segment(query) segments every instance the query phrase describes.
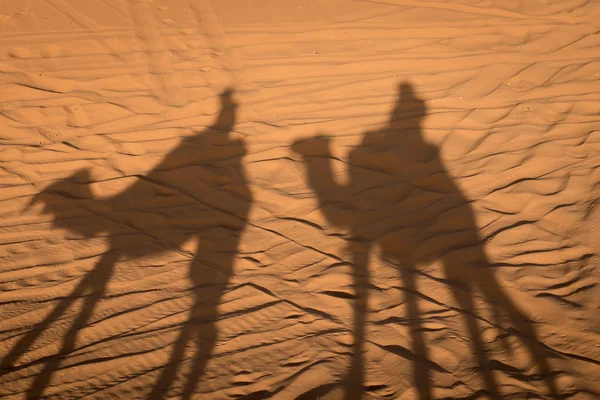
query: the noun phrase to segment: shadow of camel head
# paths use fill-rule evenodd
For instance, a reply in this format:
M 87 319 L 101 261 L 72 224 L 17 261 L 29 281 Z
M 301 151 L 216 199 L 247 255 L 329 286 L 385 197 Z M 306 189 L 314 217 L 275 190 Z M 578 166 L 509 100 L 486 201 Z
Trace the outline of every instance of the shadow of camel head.
M 90 186 L 92 181 L 90 170 L 86 168 L 81 168 L 69 176 L 58 181 L 50 185 L 33 197 L 27 208 L 30 208 L 38 204 L 43 204 L 43 212 L 53 215 L 53 226 L 57 228 L 63 228 L 80 234 L 87 237 L 93 236 L 103 229 L 96 223 L 86 222 L 82 217 L 82 213 L 81 201 L 93 200 L 94 196 Z M 89 217 L 89 212 L 85 214 Z

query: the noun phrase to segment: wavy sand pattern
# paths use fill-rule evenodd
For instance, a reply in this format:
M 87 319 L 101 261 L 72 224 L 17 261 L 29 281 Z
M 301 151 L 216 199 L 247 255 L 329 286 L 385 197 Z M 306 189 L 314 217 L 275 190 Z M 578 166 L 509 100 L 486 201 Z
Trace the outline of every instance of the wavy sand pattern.
M 600 5 L 586 0 L 431 1 L 427 0 L 336 1 L 133 0 L 32 0 L 0 4 L 0 397 L 4 399 L 401 399 L 554 398 L 592 399 L 600 397 L 600 294 L 599 290 L 600 210 Z

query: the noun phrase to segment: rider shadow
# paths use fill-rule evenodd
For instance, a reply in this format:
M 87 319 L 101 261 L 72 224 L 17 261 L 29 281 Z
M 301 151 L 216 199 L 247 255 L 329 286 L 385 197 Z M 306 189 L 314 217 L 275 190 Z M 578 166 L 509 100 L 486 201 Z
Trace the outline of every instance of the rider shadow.
M 478 291 L 491 308 L 497 325 L 507 321 L 511 327 L 501 329 L 520 338 L 539 366 L 539 379 L 543 379 L 552 397 L 558 397 L 553 375 L 547 360 L 549 355 L 546 347 L 539 342 L 533 325 L 504 292 L 485 253 L 472 210 L 468 201 L 445 169 L 436 147 L 426 142 L 422 135 L 421 122 L 426 115 L 426 104 L 415 93 L 411 84 L 404 83 L 399 86 L 398 99 L 388 125 L 381 130 L 365 133 L 359 146 L 350 151 L 348 163 L 348 183 L 342 186 L 336 182 L 328 138 L 323 136 L 298 141 L 293 146 L 293 150 L 301 155 L 307 169 L 308 180 L 319 201 L 320 209 L 330 224 L 344 229 L 353 267 L 353 281 L 355 291 L 353 332 L 354 336 L 353 357 L 345 379 L 345 399 L 361 399 L 364 378 L 364 351 L 368 290 L 370 281 L 368 261 L 374 246 L 379 245 L 383 259 L 396 265 L 405 295 L 407 314 L 412 345 L 412 352 L 398 346 L 395 353 L 413 362 L 413 384 L 422 399 L 432 399 L 432 371 L 442 369 L 430 360 L 417 298 L 422 297 L 417 284 L 418 266 L 438 261 L 443 265 L 444 282 L 449 288 L 465 321 L 472 349 L 489 396 L 500 398 L 499 388 L 492 371 L 503 366 L 488 358 L 475 305 L 474 291 Z
M 232 274 L 241 234 L 245 227 L 252 199 L 241 161 L 246 152 L 244 142 L 231 137 L 236 118 L 236 106 L 230 89 L 221 94 L 221 109 L 215 123 L 210 127 L 183 139 L 180 144 L 165 157 L 160 164 L 123 191 L 109 198 L 95 199 L 90 187 L 91 179 L 89 171 L 83 168 L 62 181 L 55 183 L 36 196 L 32 203 L 43 202 L 46 211 L 54 214 L 54 226 L 65 229 L 87 238 L 106 236 L 108 240 L 108 250 L 94 267 L 68 296 L 64 297 L 46 318 L 21 338 L 1 362 L 2 373 L 41 363 L 45 364 L 26 394 L 28 399 L 41 399 L 52 377 L 61 367 L 62 360 L 77 349 L 76 337 L 79 331 L 91 323 L 94 311 L 107 292 L 107 286 L 120 259 L 175 252 L 190 258 L 189 277 L 193 302 L 188 318 L 182 325 L 168 362 L 164 367 L 150 395 L 154 399 L 165 398 L 180 375 L 179 370 L 189 361 L 190 366 L 187 381 L 180 390 L 184 399 L 192 397 L 216 342 L 217 334 L 218 305 Z M 79 300 L 83 300 L 83 306 L 62 340 L 60 353 L 19 366 L 14 365 L 32 346 L 45 329 L 61 318 Z M 180 247 L 191 238 L 196 238 L 198 243 L 196 252 L 191 254 Z M 86 209 L 93 218 L 73 218 L 73 209 Z M 184 350 L 195 346 L 195 354 L 190 357 Z

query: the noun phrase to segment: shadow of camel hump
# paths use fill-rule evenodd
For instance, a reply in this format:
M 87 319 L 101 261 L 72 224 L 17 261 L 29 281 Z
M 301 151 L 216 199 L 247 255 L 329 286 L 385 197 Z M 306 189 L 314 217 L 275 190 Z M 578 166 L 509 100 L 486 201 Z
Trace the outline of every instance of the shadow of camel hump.
M 170 356 L 150 394 L 150 398 L 164 398 L 182 375 L 177 373 L 185 362 L 191 365 L 187 381 L 179 390 L 185 399 L 192 397 L 216 342 L 217 333 L 215 324 L 218 318 L 218 305 L 232 274 L 241 234 L 245 227 L 252 199 L 242 164 L 245 148 L 244 142 L 230 137 L 236 123 L 236 106 L 231 89 L 220 95 L 221 109 L 213 125 L 182 140 L 155 168 L 143 176 L 137 176 L 133 184 L 114 196 L 106 198 L 95 198 L 89 185 L 92 181 L 88 170 L 84 169 L 78 171 L 68 178 L 53 184 L 34 198 L 33 203 L 44 202 L 44 211 L 55 215 L 53 225 L 88 238 L 106 234 L 108 249 L 91 271 L 86 274 L 67 297 L 62 298 L 46 318 L 22 337 L 2 361 L 2 373 L 20 368 L 14 365 L 30 348 L 43 331 L 65 314 L 66 310 L 82 298 L 83 306 L 63 338 L 58 354 L 28 364 L 43 363 L 42 372 L 37 375 L 28 392 L 28 399 L 41 398 L 53 375 L 60 367 L 62 359 L 77 348 L 76 337 L 79 331 L 90 323 L 95 309 L 105 294 L 116 264 L 120 259 L 172 252 L 178 252 L 190 259 L 188 276 L 191 286 L 192 305 L 187 319 L 182 323 Z M 191 254 L 180 247 L 191 238 L 196 238 L 198 243 L 196 252 Z M 74 209 L 87 210 L 93 221 L 72 217 Z M 190 357 L 184 350 L 189 347 L 195 347 L 195 354 Z
M 537 364 L 551 396 L 558 396 L 545 347 L 539 343 L 533 326 L 502 289 L 486 256 L 471 207 L 444 167 L 436 148 L 423 138 L 421 123 L 427 112 L 426 104 L 416 94 L 411 83 L 401 83 L 398 89 L 397 101 L 387 125 L 379 130 L 365 133 L 359 146 L 351 150 L 348 159 L 348 184 L 337 184 L 333 170 L 329 137 L 320 136 L 295 142 L 292 149 L 301 156 L 306 166 L 309 183 L 318 198 L 320 209 L 330 224 L 345 229 L 351 260 L 356 298 L 353 303 L 354 323 L 353 357 L 345 379 L 345 399 L 358 399 L 362 397 L 364 376 L 364 344 L 366 340 L 366 318 L 370 279 L 368 261 L 374 246 L 379 246 L 383 258 L 396 265 L 405 298 L 412 352 L 399 354 L 412 360 L 413 384 L 421 399 L 432 399 L 432 371 L 441 369 L 430 360 L 418 299 L 421 295 L 417 283 L 418 266 L 436 261 L 441 262 L 446 281 L 465 323 L 470 341 L 487 394 L 495 398 L 501 397 L 499 386 L 493 377 L 494 362 L 488 359 L 475 306 L 475 291 L 479 293 L 491 308 L 498 321 L 507 321 L 511 326 L 507 331 L 520 337 Z

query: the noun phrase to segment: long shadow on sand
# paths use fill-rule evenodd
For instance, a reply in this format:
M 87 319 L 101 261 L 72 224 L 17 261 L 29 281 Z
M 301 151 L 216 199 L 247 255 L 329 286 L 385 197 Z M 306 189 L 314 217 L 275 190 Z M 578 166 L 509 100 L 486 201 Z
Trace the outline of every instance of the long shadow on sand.
M 139 176 L 131 186 L 110 198 L 94 199 L 91 189 L 88 185 L 91 181 L 88 170 L 79 170 L 69 178 L 51 185 L 33 201 L 45 203 L 45 210 L 54 214 L 54 225 L 69 230 L 85 237 L 96 237 L 102 234 L 108 238 L 109 249 L 91 271 L 84 276 L 74 290 L 60 301 L 46 318 L 22 337 L 1 362 L 1 374 L 33 364 L 44 363 L 41 372 L 36 375 L 27 395 L 28 400 L 42 398 L 54 373 L 61 368 L 62 360 L 77 349 L 76 338 L 81 329 L 90 323 L 98 304 L 106 294 L 108 284 L 120 259 L 174 251 L 188 255 L 180 248 L 189 238 L 196 237 L 199 243 L 195 254 L 189 254 L 191 261 L 188 275 L 192 285 L 193 304 L 188 317 L 182 325 L 170 357 L 150 395 L 152 399 L 165 398 L 178 377 L 183 363 L 190 363 L 186 382 L 179 391 L 185 399 L 191 398 L 215 344 L 217 334 L 215 324 L 218 317 L 217 307 L 232 273 L 241 234 L 245 227 L 252 199 L 241 162 L 245 152 L 245 143 L 230 137 L 236 121 L 236 105 L 233 100 L 232 91 L 228 90 L 221 95 L 221 109 L 215 123 L 210 127 L 182 140 L 181 144 L 168 154 L 158 166 L 144 176 Z M 31 347 L 44 331 L 60 318 L 79 300 L 83 300 L 83 306 L 62 340 L 59 353 L 18 367 L 14 365 Z M 97 217 L 91 222 L 71 217 L 73 208 L 82 207 Z M 185 349 L 195 347 L 195 355 L 186 358 Z
M 339 185 L 335 179 L 328 137 L 320 136 L 295 143 L 292 149 L 301 155 L 306 165 L 309 183 L 318 197 L 322 211 L 330 223 L 349 231 L 346 238 L 350 250 L 356 298 L 354 302 L 354 333 L 353 360 L 346 376 L 345 399 L 360 399 L 363 391 L 365 330 L 369 282 L 368 259 L 374 246 L 379 245 L 384 258 L 396 264 L 404 292 L 408 315 L 403 320 L 410 321 L 412 352 L 398 351 L 400 355 L 411 359 L 413 367 L 413 384 L 422 399 L 432 399 L 431 370 L 441 368 L 430 361 L 417 299 L 421 297 L 417 283 L 418 265 L 440 260 L 443 265 L 445 279 L 464 318 L 473 352 L 476 356 L 487 394 L 495 399 L 500 397 L 498 385 L 492 374 L 498 364 L 487 357 L 473 297 L 478 290 L 491 308 L 497 323 L 505 322 L 510 325 L 505 331 L 520 338 L 537 363 L 551 396 L 557 397 L 553 374 L 547 361 L 549 355 L 546 348 L 538 342 L 534 327 L 502 289 L 484 252 L 472 210 L 467 200 L 447 172 L 438 154 L 438 149 L 425 141 L 422 135 L 421 122 L 426 115 L 426 105 L 415 93 L 411 84 L 404 83 L 399 86 L 398 100 L 388 125 L 381 130 L 365 133 L 361 144 L 350 152 L 348 164 L 348 185 Z

